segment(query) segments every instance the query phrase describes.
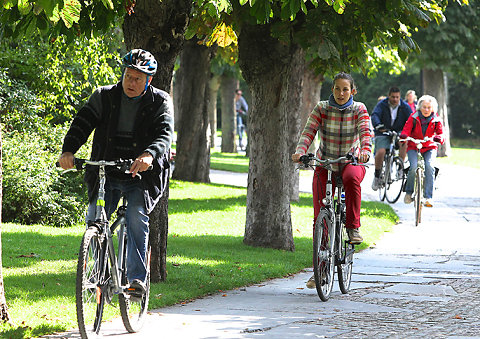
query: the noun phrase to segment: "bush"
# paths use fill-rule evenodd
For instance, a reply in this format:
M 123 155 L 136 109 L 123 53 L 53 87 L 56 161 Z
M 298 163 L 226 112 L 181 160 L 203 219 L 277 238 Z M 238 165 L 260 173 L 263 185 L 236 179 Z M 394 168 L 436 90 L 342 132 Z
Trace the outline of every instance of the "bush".
M 78 172 L 71 172 L 65 175 L 60 175 L 61 171 L 55 167 L 62 138 L 66 131 L 65 127 L 58 127 L 50 131 L 49 136 L 31 133 L 27 134 L 15 132 L 5 134 L 3 142 L 3 207 L 2 212 L 4 221 L 26 224 L 46 224 L 60 227 L 71 226 L 82 221 L 87 200 L 86 193 L 83 184 L 82 174 Z
M 47 134 L 42 129 L 37 133 L 20 133 L 16 131 L 4 134 L 3 147 L 3 201 L 2 212 L 4 221 L 26 224 L 46 224 L 60 227 L 71 226 L 82 221 L 87 200 L 82 174 L 78 172 L 71 172 L 62 176 L 60 170 L 55 167 L 55 163 L 60 152 L 61 142 L 66 131 L 66 127 L 50 128 Z

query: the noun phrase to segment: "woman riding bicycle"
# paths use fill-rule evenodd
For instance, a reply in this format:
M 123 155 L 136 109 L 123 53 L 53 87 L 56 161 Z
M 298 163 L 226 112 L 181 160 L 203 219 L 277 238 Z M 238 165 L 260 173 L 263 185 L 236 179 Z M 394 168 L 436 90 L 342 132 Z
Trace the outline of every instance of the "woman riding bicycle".
M 363 103 L 353 101 L 353 97 L 356 92 L 354 81 L 351 75 L 343 72 L 335 75 L 332 90 L 329 100 L 319 102 L 310 114 L 304 129 L 297 144 L 296 153 L 292 155 L 293 162 L 299 162 L 300 156 L 306 153 L 317 133 L 319 134 L 320 143 L 316 154 L 319 159 L 333 159 L 351 153 L 359 157 L 360 162 L 365 163 L 369 160 L 371 149 L 370 119 L 366 107 Z M 363 240 L 359 232 L 360 222 L 361 192 L 361 183 L 365 175 L 365 168 L 361 166 L 334 164 L 333 168 L 337 173 L 341 174 L 346 196 L 346 227 L 351 244 L 360 244 Z M 325 196 L 325 186 L 327 178 L 327 170 L 317 166 L 313 180 L 314 226 L 322 204 L 322 200 Z M 315 283 L 313 275 L 307 283 L 307 288 L 315 288 Z
M 444 140 L 443 135 L 443 126 L 441 120 L 436 113 L 438 108 L 438 104 L 436 99 L 429 95 L 424 95 L 418 100 L 417 107 L 417 112 L 411 115 L 407 121 L 400 136 L 400 140 L 409 137 L 416 139 L 433 138 L 433 141 L 426 141 L 420 151 L 425 161 L 425 201 L 424 205 L 427 207 L 433 207 L 433 191 L 435 175 L 434 163 L 437 152 L 437 143 L 443 144 Z M 414 190 L 415 172 L 417 165 L 417 148 L 414 142 L 408 140 L 407 154 L 410 166 L 405 187 L 405 193 L 404 202 L 409 205 L 412 201 L 412 195 Z

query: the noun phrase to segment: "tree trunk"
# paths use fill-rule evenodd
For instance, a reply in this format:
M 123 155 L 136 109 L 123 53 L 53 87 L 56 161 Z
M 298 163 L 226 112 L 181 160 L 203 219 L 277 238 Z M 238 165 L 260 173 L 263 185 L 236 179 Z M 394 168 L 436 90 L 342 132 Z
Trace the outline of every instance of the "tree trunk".
M 192 2 L 188 0 L 137 0 L 134 14 L 125 17 L 123 27 L 125 42 L 127 49 L 142 48 L 152 53 L 158 62 L 157 72 L 152 81 L 152 85 L 170 93 L 174 64 L 176 59 L 182 48 L 184 41 L 184 34 L 192 7 Z M 150 215 L 150 232 L 149 239 L 152 250 L 151 263 L 151 282 L 165 281 L 167 273 L 166 266 L 168 226 L 168 203 L 169 189 L 167 185 L 165 193 Z
M 181 117 L 180 116 L 180 112 L 178 109 L 180 102 L 182 96 L 179 89 L 182 87 L 181 83 L 183 79 L 182 73 L 182 69 L 180 67 L 175 73 L 173 79 L 174 77 L 173 82 L 174 81 L 172 90 L 173 94 L 174 114 L 174 129 L 177 133 L 178 131 L 178 127 L 180 124 Z
M 210 145 L 207 138 L 208 120 L 208 106 L 210 93 L 209 89 L 210 69 L 210 62 L 212 54 L 212 50 L 203 45 L 198 45 L 198 39 L 194 38 L 185 42 L 184 49 L 181 54 L 180 59 L 180 67 L 185 69 L 181 72 L 184 78 L 180 81 L 181 87 L 178 89 L 181 95 L 179 102 L 180 120 L 178 128 L 175 168 L 173 175 L 174 179 L 197 182 L 209 182 L 210 152 Z
M 224 73 L 221 77 L 221 96 L 222 118 L 221 120 L 222 136 L 221 152 L 236 153 L 237 149 L 235 140 L 236 130 L 235 94 L 235 91 L 238 86 L 238 80 L 230 75 Z
M 305 53 L 299 48 L 292 57 L 292 64 L 294 71 L 289 70 L 289 77 L 287 80 L 288 88 L 286 102 L 290 104 L 289 111 L 286 110 L 288 122 L 288 134 L 287 138 L 288 144 L 288 155 L 295 153 L 296 146 L 302 129 L 301 122 L 302 113 L 301 109 L 303 105 L 303 94 L 302 92 L 305 68 Z M 299 174 L 298 165 L 289 160 L 288 164 L 290 168 L 289 170 L 292 174 L 290 188 L 290 201 L 299 201 Z
M 2 257 L 1 234 L 1 226 L 0 228 L 0 321 L 3 323 L 10 321 L 10 318 L 8 313 L 8 309 L 6 301 L 2 271 L 3 264 L 2 263 Z M 0 227 L 1 225 L 2 198 L 3 194 L 2 186 L 3 180 L 3 174 L 2 149 L 2 134 L 0 128 Z
M 298 49 L 294 44 L 288 45 L 271 38 L 269 25 L 259 26 L 244 25 L 239 36 L 239 65 L 252 94 L 252 108 L 249 112 L 248 119 L 250 142 L 250 158 L 247 197 L 247 211 L 244 243 L 254 246 L 268 247 L 294 251 L 294 245 L 292 231 L 290 205 L 290 188 L 293 176 L 291 164 L 289 122 L 289 115 L 293 111 L 288 92 L 296 89 L 289 85 L 290 72 L 295 72 Z
M 435 70 L 427 69 L 423 69 L 423 79 L 422 79 L 424 94 L 428 94 L 434 96 L 438 102 L 438 115 L 442 120 L 444 131 L 445 143 L 439 146 L 437 156 L 442 157 L 449 156 L 451 152 L 450 137 L 450 131 L 448 119 L 448 96 L 447 75 L 440 69 Z
M 323 75 L 316 74 L 314 70 L 306 65 L 303 77 L 303 83 L 302 90 L 303 96 L 302 103 L 302 107 L 300 112 L 301 116 L 300 128 L 300 132 L 302 132 L 305 126 L 309 116 L 312 111 L 317 104 L 321 99 L 321 93 L 322 83 L 324 79 Z M 306 153 L 315 153 L 317 148 L 317 139 L 314 139 Z
M 209 122 L 209 126 L 210 132 L 209 130 L 210 138 L 209 136 L 210 145 L 212 148 L 216 146 L 216 142 L 217 120 L 217 97 L 218 91 L 220 87 L 220 76 L 216 75 L 212 75 L 209 82 L 210 98 L 208 109 Z

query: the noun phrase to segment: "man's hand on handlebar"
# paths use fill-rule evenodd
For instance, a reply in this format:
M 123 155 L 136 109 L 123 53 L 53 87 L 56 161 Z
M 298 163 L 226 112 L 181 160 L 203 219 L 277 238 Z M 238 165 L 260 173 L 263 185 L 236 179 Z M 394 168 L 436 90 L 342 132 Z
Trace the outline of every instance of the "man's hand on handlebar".
M 136 158 L 131 167 L 129 171 L 132 175 L 132 178 L 136 176 L 138 172 L 142 172 L 148 170 L 152 165 L 153 161 L 153 157 L 150 153 L 146 152 L 145 152 L 140 155 L 140 156 Z
M 387 130 L 387 129 L 384 124 L 380 124 L 376 126 L 375 125 L 375 130 L 377 130 L 379 132 L 386 132 Z
M 69 152 L 66 152 L 62 153 L 58 160 L 59 165 L 65 170 L 66 170 L 74 168 L 74 157 L 73 153 Z

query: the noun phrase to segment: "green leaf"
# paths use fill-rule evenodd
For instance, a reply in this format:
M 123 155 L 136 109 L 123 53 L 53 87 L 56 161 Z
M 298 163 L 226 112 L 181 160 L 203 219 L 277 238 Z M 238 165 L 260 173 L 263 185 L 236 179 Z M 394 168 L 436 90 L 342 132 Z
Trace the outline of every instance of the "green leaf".
M 248 1 L 249 0 L 240 0 L 239 2 L 241 6 L 245 5 Z
M 18 0 L 17 6 L 19 11 L 21 15 L 27 15 L 31 10 L 33 6 L 32 5 L 28 0 Z
M 102 2 L 106 8 L 112 10 L 114 9 L 114 5 L 112 1 L 113 0 L 102 0 Z
M 301 3 L 301 8 L 304 13 L 307 14 L 307 9 L 304 1 L 302 0 Z
M 54 9 L 56 6 L 58 10 L 58 4 L 56 1 L 48 0 L 38 0 L 36 4 L 36 6 L 43 8 L 43 9 L 47 15 L 47 17 L 51 17 L 53 14 Z
M 37 17 L 37 26 L 41 32 L 42 31 L 44 33 L 48 30 L 49 26 L 49 24 L 45 17 L 42 15 Z
M 343 0 L 336 0 L 334 4 L 333 5 L 334 10 L 339 14 L 343 14 L 346 6 L 345 5 Z
M 28 24 L 25 30 L 25 32 L 24 36 L 27 38 L 31 37 L 36 30 L 37 29 L 37 25 L 36 23 L 37 21 L 36 16 L 32 16 L 32 18 Z
M 7 9 L 7 10 L 12 8 L 13 7 L 17 4 L 17 0 L 3 0 L 3 8 Z
M 64 2 L 64 6 L 60 12 L 60 16 L 65 24 L 66 28 L 71 28 L 73 24 L 74 23 L 78 23 L 80 17 L 81 5 L 78 0 L 67 0 Z

